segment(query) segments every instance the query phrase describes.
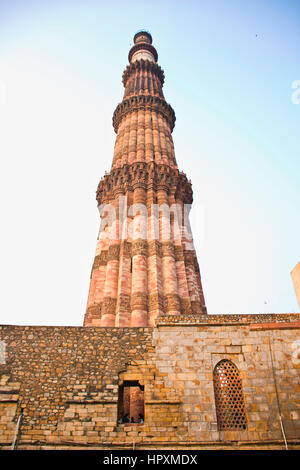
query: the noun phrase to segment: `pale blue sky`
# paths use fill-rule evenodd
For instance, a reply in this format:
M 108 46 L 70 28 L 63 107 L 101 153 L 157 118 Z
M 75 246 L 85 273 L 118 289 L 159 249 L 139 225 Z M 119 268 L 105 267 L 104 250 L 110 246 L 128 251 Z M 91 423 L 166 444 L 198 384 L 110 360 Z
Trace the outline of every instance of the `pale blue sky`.
M 194 194 L 192 217 L 193 231 L 202 277 L 204 292 L 209 313 L 295 312 L 298 308 L 289 272 L 300 259 L 300 177 L 299 138 L 300 104 L 292 104 L 292 83 L 300 78 L 300 3 L 295 1 L 193 1 L 189 0 L 107 1 L 52 1 L 0 0 L 0 195 L 1 201 L 0 294 L 0 323 L 80 325 L 83 321 L 99 222 L 95 198 L 96 187 L 104 172 L 110 170 L 115 136 L 111 123 L 113 111 L 122 98 L 123 90 L 121 79 L 134 33 L 142 27 L 150 31 L 166 76 L 164 91 L 166 99 L 174 108 L 177 119 L 173 135 L 178 166 L 192 179 Z

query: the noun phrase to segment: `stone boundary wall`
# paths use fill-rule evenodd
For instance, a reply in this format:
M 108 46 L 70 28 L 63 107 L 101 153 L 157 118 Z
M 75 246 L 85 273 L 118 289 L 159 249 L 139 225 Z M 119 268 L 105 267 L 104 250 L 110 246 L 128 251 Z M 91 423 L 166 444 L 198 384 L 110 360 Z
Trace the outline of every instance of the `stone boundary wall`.
M 300 385 L 299 381 L 300 363 L 300 315 L 290 314 L 268 315 L 192 315 L 180 318 L 172 316 L 161 317 L 156 328 L 0 326 L 0 341 L 5 341 L 5 362 L 0 364 L 0 448 L 9 448 L 13 440 L 16 424 L 22 407 L 23 417 L 16 447 L 22 449 L 70 449 L 75 448 L 120 449 L 131 448 L 156 449 L 216 449 L 237 448 L 284 449 L 284 442 L 279 420 L 279 408 L 281 413 L 289 448 L 300 448 Z M 223 359 L 231 360 L 238 367 L 242 382 L 247 414 L 247 429 L 243 431 L 219 431 L 214 398 L 213 371 L 216 364 Z M 145 421 L 144 425 L 117 425 L 118 387 L 127 380 L 138 381 L 144 387 Z

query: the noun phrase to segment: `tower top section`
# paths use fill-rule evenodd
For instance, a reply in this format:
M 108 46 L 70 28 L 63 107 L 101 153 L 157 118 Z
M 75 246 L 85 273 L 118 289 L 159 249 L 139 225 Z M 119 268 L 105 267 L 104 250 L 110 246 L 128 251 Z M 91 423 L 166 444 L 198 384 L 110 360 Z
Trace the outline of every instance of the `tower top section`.
M 139 30 L 135 35 L 133 41 L 134 39 L 134 44 L 136 44 L 142 42 L 147 42 L 150 44 L 152 44 L 152 38 L 151 34 L 147 31 L 143 30 Z
M 156 50 L 152 43 L 152 37 L 150 33 L 146 31 L 142 30 L 137 32 L 134 36 L 134 46 L 130 49 L 128 57 L 130 63 L 143 59 L 144 60 L 148 60 L 156 63 L 158 59 L 158 55 Z

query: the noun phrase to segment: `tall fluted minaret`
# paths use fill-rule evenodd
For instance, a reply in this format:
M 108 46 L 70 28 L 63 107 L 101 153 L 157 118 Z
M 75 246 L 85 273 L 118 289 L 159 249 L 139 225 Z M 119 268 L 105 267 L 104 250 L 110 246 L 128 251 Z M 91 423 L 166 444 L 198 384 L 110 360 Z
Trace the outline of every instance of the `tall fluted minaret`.
M 129 53 L 129 64 L 123 73 L 124 95 L 123 100 L 117 107 L 113 116 L 113 126 L 117 135 L 111 171 L 102 178 L 97 189 L 97 199 L 101 216 L 101 223 L 91 277 L 87 308 L 83 326 L 117 326 L 122 327 L 155 326 L 155 320 L 159 315 L 204 314 L 206 310 L 197 258 L 186 219 L 192 199 L 192 188 L 184 173 L 178 171 L 174 150 L 172 132 L 175 122 L 175 114 L 171 106 L 165 101 L 162 89 L 164 81 L 164 72 L 157 63 L 158 55 L 152 44 L 152 37 L 147 31 L 140 31 L 134 35 L 134 44 Z

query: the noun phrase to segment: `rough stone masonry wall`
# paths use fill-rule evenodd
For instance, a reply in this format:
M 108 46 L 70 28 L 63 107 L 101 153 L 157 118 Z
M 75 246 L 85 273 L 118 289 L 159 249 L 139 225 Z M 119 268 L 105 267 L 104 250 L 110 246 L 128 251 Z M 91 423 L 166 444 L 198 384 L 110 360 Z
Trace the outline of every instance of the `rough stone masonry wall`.
M 182 448 L 285 448 L 280 426 L 275 386 L 276 382 L 284 427 L 289 448 L 300 448 L 300 386 L 299 381 L 300 359 L 300 315 L 194 315 L 177 317 L 171 316 L 160 317 L 156 328 L 27 327 L 0 326 L 0 339 L 6 343 L 6 364 L 0 364 L 0 447 L 7 448 L 11 444 L 21 405 L 24 409 L 21 428 L 17 443 L 18 448 L 99 448 Z M 213 386 L 213 368 L 223 358 L 229 359 L 238 367 L 242 380 L 248 422 L 246 431 L 218 431 Z M 117 425 L 118 385 L 127 380 L 138 381 L 144 387 L 145 421 L 143 425 Z M 271 364 L 271 353 L 274 364 L 274 373 Z
M 0 442 L 3 447 L 11 444 L 18 415 L 22 405 L 24 409 L 20 436 L 18 440 L 19 447 L 40 447 L 44 442 L 51 446 L 104 443 L 117 437 L 116 431 L 119 374 L 128 369 L 128 364 L 132 363 L 130 370 L 141 369 L 139 378 L 143 377 L 147 379 L 147 373 L 152 368 L 145 363 L 146 356 L 151 356 L 152 348 L 152 330 L 147 328 L 94 328 L 72 327 L 33 327 L 1 326 L 0 331 L 0 339 L 6 343 L 6 357 L 5 364 L 0 364 Z M 18 394 L 13 397 L 7 393 L 11 388 L 18 388 Z M 121 432 L 121 440 L 126 440 L 126 432 Z

